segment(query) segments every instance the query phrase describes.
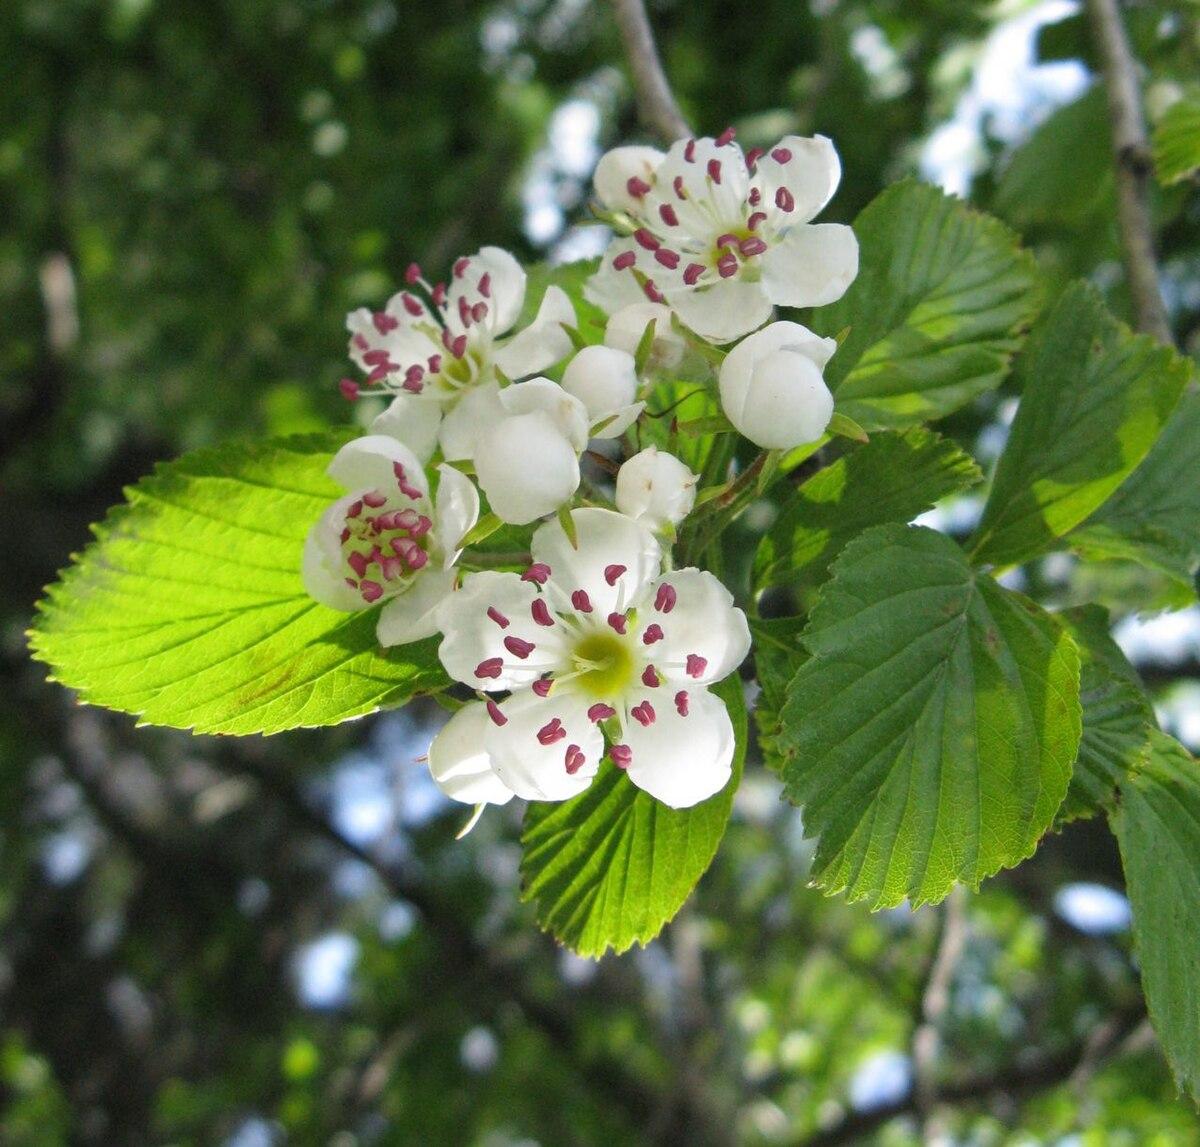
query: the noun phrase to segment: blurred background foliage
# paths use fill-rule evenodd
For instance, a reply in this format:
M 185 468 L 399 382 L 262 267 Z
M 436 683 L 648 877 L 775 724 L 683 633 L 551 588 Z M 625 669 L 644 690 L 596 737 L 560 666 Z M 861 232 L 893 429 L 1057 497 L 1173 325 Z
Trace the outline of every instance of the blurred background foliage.
M 639 136 L 616 29 L 602 0 L 7 0 L 0 8 L 0 507 L 5 525 L 0 553 L 0 1142 L 15 1144 L 477 1144 L 1200 1144 L 1200 1121 L 1175 1090 L 1144 1018 L 1116 847 L 1101 820 L 1077 824 L 1045 842 L 1035 861 L 944 908 L 870 914 L 808 890 L 801 823 L 753 756 L 727 839 L 692 903 L 651 947 L 592 965 L 555 949 L 517 900 L 517 809 L 494 810 L 463 843 L 453 839 L 464 813 L 441 799 L 419 763 L 438 713 L 423 705 L 330 731 L 234 741 L 134 728 L 130 720 L 76 708 L 25 659 L 23 634 L 35 597 L 123 488 L 161 459 L 230 436 L 288 433 L 355 416 L 337 399 L 347 309 L 384 300 L 412 257 L 440 275 L 453 257 L 488 242 L 559 263 L 598 252 L 605 236 L 586 222 L 587 179 L 601 149 Z M 888 182 L 914 173 L 971 198 L 1021 231 L 1054 283 L 1085 274 L 1126 314 L 1115 227 L 1108 135 L 1087 29 L 1074 3 L 947 0 L 664 0 L 650 6 L 668 71 L 689 119 L 711 134 L 732 122 L 746 145 L 818 130 L 837 140 L 846 175 L 828 218 L 849 220 Z M 1129 604 L 1162 605 L 1161 588 L 1142 570 L 1057 556 L 1011 576 L 1051 605 L 1097 595 L 1122 609 L 1117 634 L 1157 694 L 1165 726 L 1200 748 L 1200 627 L 1195 608 L 1139 618 Z M 1148 0 L 1127 6 L 1153 123 L 1200 72 L 1196 8 Z M 1195 356 L 1200 333 L 1200 198 L 1189 181 L 1155 193 L 1166 292 L 1179 343 Z M 1001 392 L 946 425 L 987 463 L 997 454 L 1014 401 Z M 945 927 L 961 942 L 931 1017 L 930 965 Z M 932 519 L 953 534 L 970 529 L 978 504 L 961 498 Z M 767 509 L 728 536 L 736 551 Z

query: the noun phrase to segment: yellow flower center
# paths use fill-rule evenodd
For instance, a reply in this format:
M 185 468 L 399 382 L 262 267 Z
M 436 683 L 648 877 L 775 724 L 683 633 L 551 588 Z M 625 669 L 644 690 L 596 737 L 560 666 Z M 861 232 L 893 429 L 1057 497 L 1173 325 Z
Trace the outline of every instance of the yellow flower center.
M 634 655 L 626 640 L 614 632 L 597 631 L 584 636 L 574 648 L 571 655 L 574 671 L 574 681 L 579 690 L 595 700 L 609 700 L 623 694 L 631 684 L 636 671 Z

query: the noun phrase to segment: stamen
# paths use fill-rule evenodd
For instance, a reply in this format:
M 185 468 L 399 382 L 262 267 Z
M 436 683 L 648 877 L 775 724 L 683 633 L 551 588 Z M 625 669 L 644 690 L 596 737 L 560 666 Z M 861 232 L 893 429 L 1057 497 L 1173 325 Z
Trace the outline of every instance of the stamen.
M 687 200 L 688 197 L 684 186 L 683 177 L 677 174 L 673 181 L 673 186 L 675 193 L 680 200 Z
M 632 751 L 628 746 L 621 744 L 616 745 L 612 745 L 609 750 L 609 755 L 612 760 L 615 767 L 623 770 L 628 769 L 632 762 Z
M 535 622 L 540 625 L 547 627 L 554 626 L 554 621 L 550 614 L 548 607 L 544 599 L 538 598 L 531 603 L 531 614 Z
M 481 323 L 488 313 L 488 307 L 486 303 L 482 302 L 477 302 L 471 308 L 471 317 L 474 322 Z
M 409 566 L 415 571 L 422 569 L 427 563 L 429 559 L 427 553 L 417 545 L 411 543 L 407 558 Z
M 372 383 L 379 382 L 389 374 L 396 368 L 389 362 L 385 362 L 373 369 L 367 376 L 367 382 Z
M 378 509 L 385 505 L 387 500 L 385 495 L 378 491 L 367 491 L 362 496 L 362 500 L 365 505 L 373 509 Z
M 752 206 L 758 206 L 761 200 L 761 190 L 757 187 L 752 187 L 748 196 L 748 203 Z
M 665 298 L 656 286 L 653 280 L 647 279 L 643 285 L 643 292 L 650 301 L 661 304 L 665 303 Z
M 735 131 L 733 127 L 729 126 L 716 138 L 715 145 L 719 147 L 727 145 L 731 143 L 735 137 Z
M 587 712 L 587 716 L 590 721 L 597 723 L 615 716 L 616 710 L 611 706 L 603 702 L 598 702 L 590 706 Z
M 737 236 L 731 233 L 725 233 L 717 238 L 715 245 L 718 249 L 732 247 L 736 247 L 739 241 Z
M 551 574 L 551 570 L 549 566 L 544 563 L 533 563 L 521 576 L 521 581 L 533 582 L 539 585 L 545 584 Z
M 636 198 L 642 198 L 651 190 L 651 186 L 646 182 L 637 176 L 632 176 L 627 181 L 627 190 L 630 195 Z
M 348 507 L 345 518 L 350 519 L 357 518 L 361 513 L 363 508 L 363 504 L 361 500 L 357 500 Z
M 683 280 L 686 285 L 691 286 L 695 285 L 706 269 L 704 265 L 699 263 L 690 263 L 683 273 Z
M 368 351 L 362 355 L 364 364 L 368 366 L 377 366 L 389 362 L 390 356 L 389 352 L 384 349 L 376 348 Z
M 660 248 L 654 252 L 655 259 L 662 265 L 672 270 L 678 267 L 680 260 L 679 254 L 666 248 Z
M 614 586 L 617 579 L 626 572 L 627 568 L 625 565 L 615 564 L 611 564 L 605 567 L 604 574 L 605 581 L 610 587 Z
M 746 154 L 746 163 L 750 174 L 756 173 L 756 165 L 758 161 L 765 153 L 765 149 L 757 147 L 753 147 Z
M 653 665 L 647 665 L 641 676 L 642 683 L 650 688 L 655 688 L 659 686 L 661 682 L 657 672 Z
M 785 187 L 780 187 L 776 190 L 775 197 L 775 202 L 777 207 L 784 212 L 791 212 L 795 206 L 795 201 L 793 196 L 789 189 Z
M 659 208 L 659 214 L 665 224 L 670 227 L 675 227 L 679 225 L 679 221 L 677 215 L 673 206 L 667 203 L 662 203 Z
M 531 687 L 537 696 L 544 698 L 548 696 L 551 691 L 553 683 L 553 678 L 548 675 L 534 681 Z
M 694 653 L 687 655 L 686 662 L 686 671 L 688 675 L 694 678 L 698 678 L 702 676 L 707 666 L 707 659 Z
M 363 580 L 360 584 L 360 590 L 362 598 L 369 604 L 379 600 L 383 593 L 383 588 L 378 583 L 368 580 Z
M 651 623 L 644 632 L 642 640 L 645 645 L 650 645 L 663 639 L 664 634 L 662 628 L 656 623 Z
M 687 141 L 683 154 L 686 162 L 691 163 L 695 161 L 695 154 L 696 140 L 693 138 Z
M 427 362 L 429 373 L 436 374 L 440 373 L 441 367 L 441 354 L 435 354 L 430 356 Z
M 398 319 L 386 312 L 377 312 L 372 315 L 372 321 L 375 328 L 381 336 L 385 335 L 398 328 L 400 324 Z
M 431 293 L 433 302 L 439 309 L 444 307 L 447 296 L 447 289 L 445 283 L 438 282 Z
M 626 615 L 616 612 L 611 612 L 607 618 L 607 622 L 614 631 L 621 635 L 625 635 L 627 620 Z
M 486 679 L 492 679 L 499 678 L 503 670 L 503 659 L 499 657 L 493 657 L 483 661 L 474 669 L 474 674 L 477 678 Z
M 432 521 L 428 516 L 418 514 L 415 522 L 412 526 L 408 527 L 412 538 L 418 538 L 428 533 L 432 526 Z
M 452 271 L 455 278 L 462 278 L 470 264 L 468 258 L 462 257 L 456 261 L 453 265 Z
M 384 579 L 389 581 L 393 580 L 402 575 L 403 571 L 403 563 L 400 557 L 396 556 L 382 558 L 379 563 Z
M 536 644 L 512 635 L 504 637 L 503 644 L 508 651 L 521 660 L 527 659 L 530 654 L 535 650 Z
M 574 590 L 571 596 L 571 601 L 574 608 L 578 611 L 584 613 L 591 613 L 593 608 L 588 595 L 584 589 Z
M 630 711 L 630 715 L 642 725 L 647 727 L 654 723 L 656 716 L 655 710 L 649 701 L 643 701 L 640 705 L 633 707 Z
M 486 299 L 491 297 L 491 283 L 490 272 L 486 272 L 480 279 L 477 285 L 478 290 L 481 296 Z
M 713 158 L 707 162 L 707 174 L 714 184 L 720 185 L 721 181 L 721 161 Z
M 654 604 L 656 609 L 664 613 L 670 613 L 677 601 L 677 593 L 673 586 L 667 583 L 659 585 Z
M 488 607 L 486 614 L 490 619 L 502 629 L 506 629 L 510 624 L 510 620 L 498 610 L 494 607 Z
M 742 255 L 747 258 L 762 254 L 767 251 L 768 247 L 764 240 L 759 237 L 755 236 L 744 240 L 739 244 L 739 249 Z
M 367 558 L 362 552 L 354 551 L 347 555 L 347 562 L 350 567 L 359 578 L 364 577 L 368 566 L 370 563 Z
M 659 248 L 660 242 L 651 232 L 644 228 L 639 228 L 634 232 L 633 237 L 638 244 L 648 251 L 654 251 Z
M 723 278 L 729 278 L 736 274 L 738 270 L 738 262 L 736 256 L 730 252 L 726 252 L 717 262 L 717 270 L 719 275 Z
M 421 267 L 415 262 L 410 263 L 405 272 L 405 280 L 410 286 L 416 283 L 422 278 Z
M 565 755 L 565 768 L 568 775 L 574 775 L 586 763 L 586 757 L 579 747 L 573 744 L 568 746 Z
M 503 713 L 498 704 L 493 700 L 489 699 L 486 703 L 487 712 L 493 723 L 500 727 L 504 726 L 508 723 L 508 719 Z
M 536 737 L 540 744 L 547 747 L 566 737 L 566 731 L 558 717 L 554 717 L 536 733 Z
M 359 385 L 353 379 L 347 378 L 342 378 L 338 385 L 342 397 L 349 401 L 353 401 L 359 397 L 360 391 Z
M 754 232 L 760 224 L 767 219 L 767 215 L 763 212 L 754 212 L 749 217 L 747 221 L 747 229 Z
M 406 292 L 401 295 L 401 299 L 404 306 L 408 313 L 414 317 L 422 317 L 424 313 L 424 309 L 418 300 Z
M 778 147 L 771 151 L 771 157 L 781 164 L 786 164 L 793 158 L 793 154 L 788 148 Z
M 689 704 L 688 694 L 686 690 L 681 690 L 675 694 L 674 701 L 676 709 L 680 716 L 684 717 L 688 716 Z
M 633 267 L 636 263 L 636 254 L 633 250 L 628 250 L 616 255 L 612 261 L 612 265 L 616 270 L 621 271 Z

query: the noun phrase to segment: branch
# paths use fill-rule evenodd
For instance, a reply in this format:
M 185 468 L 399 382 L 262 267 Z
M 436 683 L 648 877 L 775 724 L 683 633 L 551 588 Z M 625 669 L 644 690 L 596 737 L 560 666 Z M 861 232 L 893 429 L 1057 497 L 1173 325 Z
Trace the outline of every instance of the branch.
M 1169 346 L 1174 342 L 1159 285 L 1148 194 L 1152 167 L 1136 67 L 1116 0 L 1087 0 L 1088 14 L 1102 64 L 1109 109 L 1116 181 L 1118 221 L 1128 284 L 1132 300 L 1136 328 Z
M 937 1094 L 938 1103 L 968 1104 L 981 1102 L 994 1095 L 1014 1096 L 1057 1086 L 1069 1080 L 1084 1064 L 1090 1071 L 1113 1053 L 1121 1053 L 1125 1045 L 1124 1037 L 1138 1028 L 1144 1017 L 1143 1010 L 1119 1012 L 1120 1022 L 1105 1039 L 1103 1048 L 1098 1047 L 1094 1037 L 1045 1056 L 1031 1063 L 978 1074 L 942 1087 Z M 897 1117 L 917 1114 L 920 1110 L 915 1090 L 893 1102 L 868 1110 L 851 1112 L 839 1122 L 796 1142 L 794 1147 L 834 1147 L 857 1142 Z
M 640 120 L 666 144 L 691 135 L 692 131 L 677 104 L 662 66 L 644 5 L 643 0 L 612 0 L 612 6 L 632 74 Z

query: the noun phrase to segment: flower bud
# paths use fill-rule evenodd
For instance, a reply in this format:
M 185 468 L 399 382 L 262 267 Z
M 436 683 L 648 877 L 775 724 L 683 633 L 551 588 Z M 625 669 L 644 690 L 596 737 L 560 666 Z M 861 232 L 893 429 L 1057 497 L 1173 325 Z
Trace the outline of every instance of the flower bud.
M 563 375 L 562 388 L 581 402 L 585 408 L 595 437 L 615 438 L 634 422 L 644 405 L 635 401 L 638 383 L 633 356 L 623 350 L 601 345 L 591 345 L 581 349 L 569 363 Z
M 627 460 L 619 470 L 616 483 L 616 503 L 619 511 L 658 532 L 668 525 L 676 525 L 684 519 L 694 506 L 698 476 L 674 455 L 650 446 Z
M 673 327 L 670 309 L 662 304 L 646 302 L 629 304 L 616 311 L 607 322 L 604 340 L 605 344 L 634 355 L 649 323 L 654 322 L 654 332 L 648 366 L 652 369 L 669 370 L 679 365 L 687 348 L 686 339 Z
M 834 402 L 821 373 L 837 347 L 836 339 L 822 338 L 798 323 L 777 321 L 744 339 L 729 354 L 720 369 L 719 384 L 722 408 L 735 427 L 749 440 L 766 449 L 788 449 L 815 441 L 823 434 L 833 414 Z

